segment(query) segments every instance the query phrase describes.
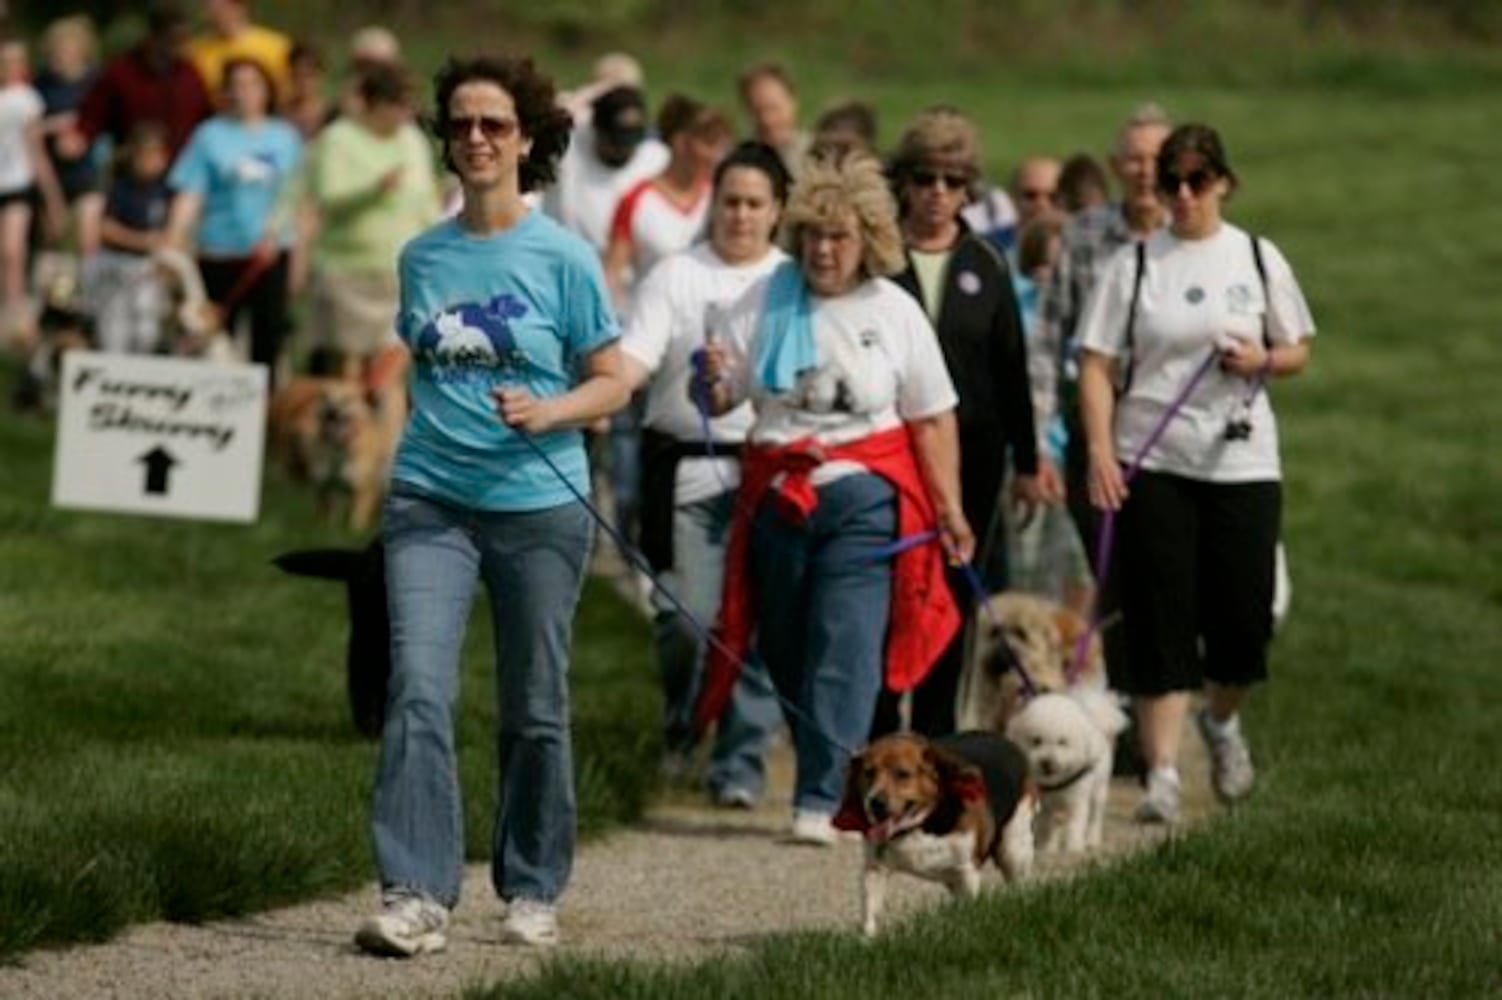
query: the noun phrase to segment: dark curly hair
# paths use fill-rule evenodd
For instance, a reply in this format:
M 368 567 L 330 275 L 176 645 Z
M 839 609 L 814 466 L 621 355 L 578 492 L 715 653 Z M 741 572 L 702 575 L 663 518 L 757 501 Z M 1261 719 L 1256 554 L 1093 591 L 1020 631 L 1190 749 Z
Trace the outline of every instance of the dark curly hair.
M 456 172 L 450 155 L 447 137 L 450 98 L 461 85 L 477 81 L 490 82 L 502 88 L 514 101 L 521 135 L 531 141 L 531 150 L 518 164 L 519 191 L 526 193 L 545 187 L 556 179 L 558 162 L 567 149 L 573 124 L 569 112 L 558 106 L 554 84 L 529 58 L 480 56 L 471 58 L 451 57 L 434 78 L 435 101 L 430 123 L 433 133 L 443 145 L 443 161 L 448 170 Z

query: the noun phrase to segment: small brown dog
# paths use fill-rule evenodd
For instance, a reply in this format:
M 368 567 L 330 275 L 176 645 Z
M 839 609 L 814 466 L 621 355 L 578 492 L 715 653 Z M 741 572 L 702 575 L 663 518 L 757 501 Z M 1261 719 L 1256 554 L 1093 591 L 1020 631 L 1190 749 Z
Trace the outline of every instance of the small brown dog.
M 395 452 L 408 413 L 403 374 L 408 363 L 405 348 L 396 345 L 372 362 L 366 384 L 340 378 L 297 376 L 276 392 L 269 408 L 273 448 L 295 479 L 313 485 L 320 517 L 334 519 L 343 500 L 348 499 L 348 527 L 361 532 L 372 526 L 384 497 Z
M 1002 732 L 1029 693 L 1061 692 L 1073 685 L 1102 686 L 1106 683 L 1100 634 L 1092 635 L 1079 677 L 1068 677 L 1080 638 L 1088 628 L 1086 621 L 1069 608 L 1048 599 L 1021 592 L 1009 591 L 993 595 L 978 613 L 971 649 L 960 681 L 957 717 L 958 726 Z M 1026 673 L 1025 682 L 1019 670 Z
M 838 828 L 862 833 L 865 843 L 861 898 L 863 931 L 868 937 L 876 934 L 889 873 L 901 871 L 946 885 L 954 895 L 975 896 L 980 890 L 980 871 L 988 859 L 995 863 L 1010 883 L 1025 878 L 1032 867 L 1037 791 L 1029 777 L 1027 756 L 1004 736 L 990 732 L 963 732 L 932 741 L 911 732 L 883 737 L 852 758 L 848 766 L 844 798 L 833 824 Z

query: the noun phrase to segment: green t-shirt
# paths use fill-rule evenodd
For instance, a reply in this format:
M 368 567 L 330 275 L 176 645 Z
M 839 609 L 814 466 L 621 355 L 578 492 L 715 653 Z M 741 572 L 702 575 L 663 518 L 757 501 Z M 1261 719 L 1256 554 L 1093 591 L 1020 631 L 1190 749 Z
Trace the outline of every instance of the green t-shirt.
M 317 138 L 309 159 L 308 192 L 319 213 L 320 223 L 315 260 L 318 266 L 346 273 L 394 273 L 399 249 L 407 241 L 437 221 L 440 211 L 440 198 L 429 145 L 415 126 L 406 124 L 391 136 L 381 137 L 353 119 L 342 118 L 329 125 Z M 388 192 L 382 189 L 382 179 L 399 166 L 402 172 L 396 186 Z
M 943 302 L 943 277 L 953 250 L 947 250 L 933 252 L 914 250 L 909 251 L 922 295 L 923 303 L 931 323 L 937 325 Z

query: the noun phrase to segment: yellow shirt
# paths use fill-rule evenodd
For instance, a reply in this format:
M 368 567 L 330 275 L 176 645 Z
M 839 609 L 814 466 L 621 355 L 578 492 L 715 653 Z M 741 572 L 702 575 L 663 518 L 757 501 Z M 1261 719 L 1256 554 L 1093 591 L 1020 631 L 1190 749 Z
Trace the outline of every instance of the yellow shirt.
M 223 68 L 228 61 L 238 58 L 253 58 L 268 70 L 275 85 L 278 99 L 285 99 L 290 91 L 290 72 L 288 62 L 291 45 L 290 39 L 281 33 L 255 25 L 249 25 L 232 39 L 216 35 L 197 36 L 188 43 L 187 55 L 203 79 L 210 94 L 218 104 L 222 104 Z

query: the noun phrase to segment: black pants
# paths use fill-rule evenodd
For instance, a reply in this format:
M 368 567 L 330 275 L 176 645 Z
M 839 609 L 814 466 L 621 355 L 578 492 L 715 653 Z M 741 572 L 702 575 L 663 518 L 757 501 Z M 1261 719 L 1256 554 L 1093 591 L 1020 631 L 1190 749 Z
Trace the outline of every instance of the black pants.
M 243 284 L 242 279 L 251 265 L 251 258 L 199 258 L 198 264 L 208 298 L 222 307 L 227 306 L 226 328 L 232 331 L 239 314 L 249 311 L 251 339 L 250 361 L 268 366 L 273 382 L 282 344 L 290 327 L 288 311 L 288 254 L 282 251 L 266 270 Z
M 1266 654 L 1272 631 L 1271 609 L 1275 580 L 1275 551 L 1280 532 L 1281 488 L 1279 482 L 1213 483 L 1142 470 L 1137 476 L 1119 516 L 1118 550 L 1122 603 L 1128 625 L 1129 669 L 1112 673 L 1113 686 L 1125 693 L 1150 696 L 1199 689 L 1205 680 L 1242 688 L 1267 678 Z

